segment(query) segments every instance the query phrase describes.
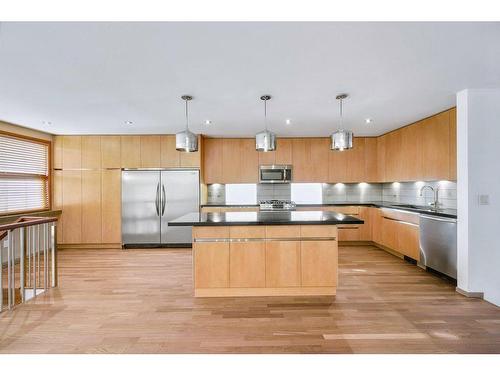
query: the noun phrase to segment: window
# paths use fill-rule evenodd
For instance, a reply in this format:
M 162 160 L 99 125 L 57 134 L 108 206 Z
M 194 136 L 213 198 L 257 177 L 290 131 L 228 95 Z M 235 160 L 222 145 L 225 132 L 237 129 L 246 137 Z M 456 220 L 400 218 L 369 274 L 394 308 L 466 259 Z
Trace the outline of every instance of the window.
M 31 140 L 4 134 L 0 134 L 0 214 L 20 213 L 25 212 L 48 209 L 49 207 L 49 194 L 48 190 L 49 182 L 49 144 L 42 141 Z

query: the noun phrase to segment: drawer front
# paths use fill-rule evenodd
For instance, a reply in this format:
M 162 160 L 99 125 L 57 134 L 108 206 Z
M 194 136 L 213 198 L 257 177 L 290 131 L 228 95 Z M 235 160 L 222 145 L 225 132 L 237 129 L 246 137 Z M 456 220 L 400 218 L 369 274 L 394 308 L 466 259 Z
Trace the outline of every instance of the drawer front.
M 230 234 L 230 238 L 265 238 L 266 231 L 264 226 L 231 226 L 229 230 Z
M 266 234 L 267 238 L 298 238 L 301 234 L 301 230 L 300 225 L 279 225 L 275 226 L 266 226 Z
M 337 237 L 337 227 L 333 225 L 301 225 L 301 238 L 314 237 Z
M 192 234 L 193 232 L 193 238 L 229 238 L 229 231 L 227 227 L 220 227 L 208 226 L 206 227 L 193 227 Z

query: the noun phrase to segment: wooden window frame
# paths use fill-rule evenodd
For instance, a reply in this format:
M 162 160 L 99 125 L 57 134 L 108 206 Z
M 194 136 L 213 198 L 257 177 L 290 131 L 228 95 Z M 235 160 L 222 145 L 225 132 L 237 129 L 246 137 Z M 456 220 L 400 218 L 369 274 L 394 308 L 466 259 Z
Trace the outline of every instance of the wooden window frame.
M 53 203 L 52 190 L 53 183 L 52 162 L 53 157 L 52 154 L 52 141 L 23 135 L 6 131 L 0 130 L 0 135 L 46 145 L 48 148 L 48 167 L 47 183 L 48 205 L 47 209 L 23 210 L 16 211 L 12 211 L 1 213 L 0 211 L 0 217 L 10 216 L 15 215 L 33 213 L 52 211 L 52 201 Z M 19 177 L 20 176 L 25 176 L 24 174 L 12 173 L 2 173 L 2 175 L 7 176 Z

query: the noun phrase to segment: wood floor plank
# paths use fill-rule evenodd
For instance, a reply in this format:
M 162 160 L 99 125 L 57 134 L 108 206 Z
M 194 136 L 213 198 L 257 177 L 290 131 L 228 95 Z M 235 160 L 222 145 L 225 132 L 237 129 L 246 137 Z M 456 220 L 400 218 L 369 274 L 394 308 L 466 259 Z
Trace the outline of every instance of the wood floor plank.
M 59 252 L 61 286 L 11 311 L 0 314 L 0 353 L 500 353 L 500 309 L 482 300 L 467 298 L 455 292 L 455 285 L 370 245 L 339 247 L 339 283 L 336 297 L 277 297 L 193 298 L 191 251 L 186 249 L 110 250 L 67 250 Z

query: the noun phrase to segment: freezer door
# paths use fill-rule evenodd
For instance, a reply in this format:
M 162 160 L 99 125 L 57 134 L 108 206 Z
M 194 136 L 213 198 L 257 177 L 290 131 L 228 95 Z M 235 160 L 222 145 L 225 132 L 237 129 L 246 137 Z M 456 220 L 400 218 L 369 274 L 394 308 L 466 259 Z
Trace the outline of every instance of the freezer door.
M 191 244 L 192 240 L 192 227 L 169 227 L 167 222 L 191 212 L 199 212 L 199 192 L 200 186 L 198 170 L 169 170 L 161 172 L 161 242 L 168 245 L 183 244 Z
M 159 244 L 161 239 L 160 222 L 160 171 L 122 171 L 122 241 L 124 245 L 131 244 Z

